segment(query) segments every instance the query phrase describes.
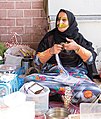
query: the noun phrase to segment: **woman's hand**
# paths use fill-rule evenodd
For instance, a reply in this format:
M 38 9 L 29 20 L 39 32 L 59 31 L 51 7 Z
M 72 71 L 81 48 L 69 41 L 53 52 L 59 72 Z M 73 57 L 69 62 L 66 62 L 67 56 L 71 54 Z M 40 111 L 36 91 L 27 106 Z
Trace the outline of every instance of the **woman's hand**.
M 70 39 L 66 38 L 67 42 L 68 42 L 70 43 L 65 43 L 64 45 L 64 49 L 67 50 L 75 50 L 79 49 L 79 45 L 72 39 Z
M 50 48 L 50 52 L 52 55 L 55 54 L 59 54 L 61 51 L 63 47 L 62 45 L 58 44 L 54 44 L 54 46 Z

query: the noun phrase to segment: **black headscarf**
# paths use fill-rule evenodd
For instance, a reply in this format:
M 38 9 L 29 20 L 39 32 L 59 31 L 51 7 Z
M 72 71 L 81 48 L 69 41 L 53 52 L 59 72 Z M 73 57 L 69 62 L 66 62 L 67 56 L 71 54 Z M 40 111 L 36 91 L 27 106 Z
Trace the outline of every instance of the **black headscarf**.
M 55 35 L 55 39 L 59 40 L 55 42 L 60 42 L 58 43 L 62 42 L 66 42 L 66 37 L 71 39 L 75 39 L 78 35 L 78 30 L 77 23 L 75 19 L 75 16 L 73 15 L 74 14 L 69 11 L 62 9 L 58 12 L 58 13 L 56 17 L 56 28 Z M 68 26 L 67 30 L 63 31 L 65 32 L 60 32 L 57 27 L 57 22 L 58 16 L 60 12 L 63 12 L 67 14 L 68 21 L 69 23 L 69 28 Z

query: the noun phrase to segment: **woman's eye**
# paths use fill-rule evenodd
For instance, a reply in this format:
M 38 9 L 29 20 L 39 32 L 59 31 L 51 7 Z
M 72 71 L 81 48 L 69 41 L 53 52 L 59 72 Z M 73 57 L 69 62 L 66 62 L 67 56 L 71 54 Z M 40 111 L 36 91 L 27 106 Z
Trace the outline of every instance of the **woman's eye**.
M 66 19 L 62 19 L 63 22 L 64 20 L 64 22 L 68 20 Z
M 66 22 L 68 20 L 65 18 L 62 19 L 63 18 L 58 18 L 57 21 L 61 21 L 62 20 L 64 22 Z

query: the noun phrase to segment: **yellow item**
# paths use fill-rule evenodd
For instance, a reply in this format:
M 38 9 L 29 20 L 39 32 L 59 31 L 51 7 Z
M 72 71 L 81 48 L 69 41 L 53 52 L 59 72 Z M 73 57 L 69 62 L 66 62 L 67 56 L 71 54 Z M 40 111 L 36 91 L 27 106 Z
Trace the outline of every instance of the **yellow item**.
M 59 24 L 58 27 L 61 28 L 65 28 L 69 25 L 65 24 Z
M 21 49 L 20 48 L 20 52 L 24 55 L 22 56 L 27 56 L 25 52 Z

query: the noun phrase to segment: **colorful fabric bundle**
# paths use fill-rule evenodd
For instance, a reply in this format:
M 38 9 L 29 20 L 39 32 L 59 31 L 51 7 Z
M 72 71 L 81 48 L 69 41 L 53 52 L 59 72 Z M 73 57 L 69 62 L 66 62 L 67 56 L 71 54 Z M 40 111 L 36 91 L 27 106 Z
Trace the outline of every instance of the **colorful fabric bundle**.
M 101 89 L 93 82 L 88 78 L 85 72 L 86 72 L 84 68 L 80 67 L 79 69 L 78 67 L 74 68 L 67 67 L 65 68 L 62 66 L 60 61 L 58 55 L 56 55 L 57 64 L 59 65 L 52 65 L 48 64 L 43 67 L 43 69 L 42 73 L 36 73 L 26 76 L 25 81 L 35 81 L 43 85 L 47 86 L 51 89 L 51 93 L 50 94 L 52 95 L 57 93 L 61 95 L 64 95 L 65 89 L 65 87 L 70 86 L 72 90 L 72 103 L 76 103 L 77 105 L 77 103 L 86 102 L 91 102 L 95 100 L 101 93 Z M 87 93 L 89 94 L 86 94 Z

